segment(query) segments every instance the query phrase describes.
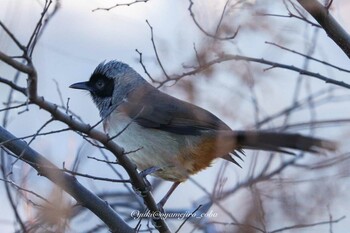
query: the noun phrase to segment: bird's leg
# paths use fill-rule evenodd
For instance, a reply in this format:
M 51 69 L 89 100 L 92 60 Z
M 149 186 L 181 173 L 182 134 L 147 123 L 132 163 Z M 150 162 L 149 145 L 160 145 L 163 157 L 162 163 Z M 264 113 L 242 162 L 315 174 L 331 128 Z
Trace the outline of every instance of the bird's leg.
M 168 199 L 175 190 L 180 183 L 181 182 L 174 182 L 169 190 L 166 194 L 161 200 L 158 204 L 159 207 L 163 208 L 163 207 Z
M 146 176 L 154 173 L 158 171 L 163 170 L 161 168 L 156 166 L 153 166 L 144 170 L 139 173 L 144 179 L 147 185 L 147 186 L 151 186 L 150 182 L 147 180 Z
M 146 192 L 150 190 L 151 186 L 150 182 L 147 180 L 146 176 L 156 172 L 160 170 L 161 170 L 161 168 L 154 166 L 149 168 L 148 168 L 140 172 L 139 175 L 141 175 L 143 178 L 145 182 L 146 186 L 146 190 L 145 190 Z M 144 192 L 143 192 L 140 190 L 138 190 L 133 187 L 133 188 L 135 192 L 141 194 L 139 195 L 144 196 Z

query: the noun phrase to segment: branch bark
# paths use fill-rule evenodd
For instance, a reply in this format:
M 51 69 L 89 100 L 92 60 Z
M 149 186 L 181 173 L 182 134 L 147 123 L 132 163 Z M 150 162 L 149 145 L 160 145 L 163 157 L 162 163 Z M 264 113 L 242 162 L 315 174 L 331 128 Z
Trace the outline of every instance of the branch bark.
M 311 14 L 314 19 L 319 23 L 326 32 L 329 37 L 341 48 L 346 55 L 350 58 L 350 36 L 328 11 L 327 7 L 323 6 L 319 1 L 315 0 L 297 0 L 302 7 Z

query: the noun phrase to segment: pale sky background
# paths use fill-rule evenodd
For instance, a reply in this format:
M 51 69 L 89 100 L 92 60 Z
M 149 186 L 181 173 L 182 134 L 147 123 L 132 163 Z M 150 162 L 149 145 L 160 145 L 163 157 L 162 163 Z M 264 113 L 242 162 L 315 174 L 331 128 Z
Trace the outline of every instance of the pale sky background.
M 167 1 L 151 0 L 147 3 L 141 3 L 128 7 L 120 7 L 110 11 L 91 11 L 98 7 L 113 5 L 117 1 L 77 0 L 73 1 L 63 0 L 61 8 L 47 28 L 34 53 L 34 64 L 37 68 L 39 76 L 39 94 L 54 102 L 59 101 L 54 80 L 58 82 L 65 102 L 70 97 L 70 109 L 79 114 L 86 123 L 93 124 L 99 120 L 98 112 L 87 94 L 67 88 L 72 83 L 87 80 L 94 69 L 101 61 L 115 59 L 128 63 L 146 78 L 138 59 L 137 49 L 143 53 L 145 62 L 154 77 L 161 77 L 161 72 L 154 60 L 154 55 L 150 37 L 150 31 L 145 21 L 149 20 L 154 29 L 156 43 L 161 57 L 165 57 L 164 65 L 169 73 L 181 70 L 183 62 L 188 62 L 193 55 L 193 43 L 200 43 L 202 35 L 190 19 L 188 8 L 188 1 L 171 0 Z M 220 80 L 214 84 L 201 79 L 199 75 L 189 78 L 197 78 L 200 86 L 198 95 L 193 101 L 221 118 L 233 128 L 244 128 L 254 125 L 253 110 L 250 104 L 250 96 L 241 97 L 248 91 L 239 81 L 232 81 L 236 76 L 225 73 L 219 73 Z M 270 46 L 264 45 L 264 41 L 272 41 L 283 33 L 298 34 L 297 41 L 293 41 L 293 49 L 298 50 L 298 44 L 311 38 L 306 36 L 313 29 L 305 27 L 302 21 L 276 18 L 282 22 L 276 30 L 270 34 L 242 33 L 235 43 L 243 50 L 244 55 L 273 60 L 283 63 L 301 66 L 303 58 L 292 56 Z M 0 18 L 23 43 L 27 41 L 41 12 L 40 0 L 0 0 Z M 262 74 L 262 79 L 268 79 L 257 87 L 256 91 L 265 113 L 271 114 L 288 105 L 292 94 L 287 91 L 294 86 L 297 75 L 288 71 L 272 70 Z M 59 167 L 64 160 L 68 165 L 73 159 L 72 152 L 76 152 L 83 140 L 74 133 L 64 133 L 57 135 L 38 138 L 31 146 L 49 158 Z M 19 115 L 12 111 L 11 120 L 8 129 L 17 136 L 29 135 L 35 132 L 50 117 L 31 105 L 31 112 Z M 339 66 L 350 69 L 349 60 L 335 44 L 320 31 L 318 56 Z M 171 199 L 181 201 L 181 206 L 188 208 L 192 202 L 204 195 L 190 181 L 180 186 Z M 350 2 L 346 0 L 334 0 L 334 9 L 332 13 L 346 30 L 350 32 Z M 319 109 L 321 119 L 349 117 L 350 110 L 343 105 Z M 212 187 L 221 162 L 216 162 L 214 166 L 193 177 L 208 187 Z M 204 16 L 219 13 L 225 1 L 214 1 L 207 3 L 195 1 L 195 9 L 207 7 L 207 12 L 201 12 Z M 108 176 L 109 172 L 105 170 L 103 164 L 86 161 L 81 167 L 82 171 L 101 176 Z M 349 83 L 348 74 L 332 70 L 327 70 L 313 63 L 310 69 L 335 79 L 342 80 Z M 12 224 L 2 224 L 2 220 L 12 222 L 13 216 L 7 202 L 3 201 L 2 211 L 9 214 L 0 216 L 0 232 L 12 232 Z M 0 49 L 8 54 L 17 54 L 14 45 L 0 30 Z M 350 204 L 346 203 L 331 206 L 335 218 L 345 215 L 350 218 Z M 348 126 L 344 126 L 343 131 L 322 129 L 316 132 L 335 139 L 348 134 Z M 246 175 L 247 167 L 243 164 L 243 170 L 232 166 L 232 178 L 231 182 L 237 182 Z M 14 71 L 5 64 L 0 63 L 0 76 L 12 79 Z M 164 89 L 169 93 L 182 99 L 189 97 L 175 86 Z M 342 232 L 350 227 L 349 219 L 334 225 L 334 232 Z M 8 90 L 4 85 L 0 85 L 0 103 L 5 101 Z M 325 88 L 327 84 L 317 80 L 311 80 L 314 90 Z M 170 185 L 167 181 L 155 195 L 158 201 Z M 236 95 L 241 101 L 227 103 L 226 95 Z M 94 184 L 95 190 L 100 190 L 111 185 L 100 182 Z M 349 188 L 349 178 L 338 181 L 344 183 L 342 193 Z M 43 178 L 39 178 L 40 187 L 43 191 L 47 182 Z M 52 124 L 47 130 L 65 127 L 61 124 Z M 296 122 L 308 117 L 304 115 L 296 115 Z M 229 205 L 238 205 L 243 204 L 231 201 L 225 202 Z M 89 186 L 91 182 L 78 178 L 81 182 Z M 5 197 L 2 186 L 0 186 L 0 197 Z M 307 232 L 318 232 L 318 228 L 310 228 Z M 15 166 L 14 172 L 23 172 L 20 168 Z M 270 13 L 286 13 L 272 11 L 280 8 L 273 7 Z M 21 76 L 21 83 L 25 84 L 25 77 Z M 339 91 L 347 95 L 347 89 Z M 19 100 L 24 100 L 21 95 L 17 94 Z M 225 63 L 219 66 L 226 67 L 230 65 Z M 327 213 L 320 219 L 325 220 Z M 169 205 L 174 206 L 175 200 Z

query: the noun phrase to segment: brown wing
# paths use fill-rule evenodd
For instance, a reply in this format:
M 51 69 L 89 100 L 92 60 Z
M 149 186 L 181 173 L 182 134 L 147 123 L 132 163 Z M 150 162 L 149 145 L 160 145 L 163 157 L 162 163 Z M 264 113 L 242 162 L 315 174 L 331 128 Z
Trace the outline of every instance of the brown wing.
M 161 92 L 156 89 L 144 91 L 146 90 L 133 92 L 133 94 L 128 96 L 127 100 L 119 108 L 124 112 L 138 124 L 147 128 L 153 128 L 170 132 L 177 134 L 198 135 L 204 130 L 231 130 L 228 126 L 213 114 L 199 107 L 173 97 Z

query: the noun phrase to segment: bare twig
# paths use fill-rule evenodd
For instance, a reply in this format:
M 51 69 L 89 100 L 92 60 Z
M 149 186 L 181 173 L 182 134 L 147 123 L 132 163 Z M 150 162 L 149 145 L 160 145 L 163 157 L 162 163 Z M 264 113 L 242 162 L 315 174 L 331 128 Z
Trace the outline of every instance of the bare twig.
M 180 230 L 189 219 L 203 206 L 201 205 L 199 205 L 187 218 L 183 221 L 175 232 L 176 233 L 178 233 Z
M 319 222 L 307 224 L 298 224 L 281 228 L 271 231 L 268 232 L 272 233 L 282 232 L 284 231 L 293 229 L 297 229 L 310 227 L 328 224 L 333 223 L 337 223 L 345 219 L 345 216 L 343 216 L 339 218 L 334 220 L 330 220 Z
M 29 57 L 31 57 L 34 50 L 36 44 L 39 38 L 40 32 L 43 27 L 43 24 L 44 18 L 46 15 L 49 9 L 51 4 L 52 4 L 52 0 L 45 0 L 45 3 L 43 11 L 41 12 L 41 16 L 28 42 L 26 47 L 29 55 Z
M 0 25 L 9 36 L 21 50 L 22 50 L 25 54 L 26 50 L 25 46 L 21 44 L 9 29 L 0 21 Z
M 0 83 L 3 83 L 7 85 L 13 89 L 20 92 L 25 95 L 27 95 L 26 88 L 21 87 L 11 81 L 8 80 L 4 78 L 0 77 Z
M 229 36 L 223 37 L 222 37 L 217 36 L 217 33 L 213 34 L 212 34 L 208 32 L 201 26 L 197 20 L 196 21 L 195 15 L 192 9 L 192 8 L 194 4 L 192 0 L 189 0 L 189 4 L 190 2 L 188 9 L 190 13 L 190 15 L 192 19 L 195 24 L 200 30 L 201 31 L 207 36 L 214 39 L 219 40 L 230 40 L 234 39 L 237 35 L 239 31 L 240 27 L 238 27 L 234 34 Z M 219 22 L 221 22 L 223 20 L 221 19 Z M 222 23 L 218 24 L 220 25 Z M 225 7 L 226 9 L 226 4 Z
M 63 98 L 62 93 L 60 89 L 59 84 L 57 81 L 58 80 L 53 79 L 54 82 L 56 86 L 57 93 L 58 93 L 61 104 L 61 106 L 65 106 L 65 104 Z M 67 105 L 68 107 L 68 103 L 67 101 Z M 68 112 L 68 108 L 67 106 L 67 110 Z
M 92 159 L 96 161 L 105 163 L 110 164 L 119 164 L 119 163 L 115 161 L 111 161 L 103 159 L 99 159 L 95 157 L 87 156 L 87 158 Z
M 15 216 L 16 220 L 18 221 L 21 228 L 24 232 L 26 231 L 26 227 L 17 209 L 17 207 L 9 185 L 7 182 L 4 182 L 5 192 L 6 190 L 6 195 L 8 199 Z M 0 157 L 1 163 L 1 171 L 3 178 L 7 177 L 7 173 L 9 172 L 9 169 L 7 168 L 11 162 L 11 158 L 5 156 L 6 151 L 1 149 L 0 153 L 1 159 Z M 18 70 L 13 78 L 13 82 L 7 83 L 15 88 L 11 88 L 8 95 L 7 100 L 7 107 L 12 102 L 17 85 L 18 80 L 20 76 L 20 72 Z M 2 122 L 3 127 L 7 127 L 8 121 L 10 111 L 5 111 Z M 26 93 L 24 89 L 24 94 Z
M 157 48 L 155 44 L 154 37 L 153 28 L 148 21 L 147 19 L 146 22 L 149 27 L 151 31 L 151 40 L 153 47 L 153 49 L 155 53 L 157 61 L 163 72 L 163 73 L 168 80 L 169 78 L 169 76 L 165 70 L 163 66 L 158 53 Z
M 66 172 L 72 175 L 77 176 L 83 177 L 95 180 L 111 182 L 116 183 L 129 183 L 132 181 L 128 180 L 121 180 L 102 177 L 93 176 L 88 174 L 85 174 L 73 171 L 66 169 L 64 164 L 63 162 L 63 167 L 62 171 Z
M 146 3 L 150 0 L 137 0 L 127 3 L 116 4 L 110 7 L 105 7 L 107 8 L 100 7 L 92 10 L 93 12 L 99 10 L 103 10 L 108 11 L 113 9 L 117 7 L 124 6 L 130 6 L 134 4 L 140 3 L 144 2 L 142 3 Z
M 146 68 L 145 64 L 143 63 L 143 59 L 142 54 L 137 48 L 136 51 L 139 55 L 139 62 L 141 65 L 143 69 L 146 74 L 150 79 L 152 82 L 156 82 L 150 74 Z
M 256 58 L 240 55 L 227 54 L 223 54 L 218 58 L 214 59 L 200 66 L 199 66 L 192 70 L 181 74 L 171 75 L 169 79 L 159 82 L 160 87 L 161 86 L 170 81 L 178 81 L 184 77 L 194 75 L 207 69 L 216 64 L 229 61 L 244 61 L 258 63 L 268 65 L 272 68 L 280 68 L 289 70 L 297 72 L 302 75 L 310 76 L 328 83 L 343 87 L 348 89 L 350 88 L 350 84 L 340 81 L 329 78 L 318 73 L 313 72 L 296 67 L 292 65 L 288 65 L 276 62 L 263 59 Z
M 19 190 L 24 191 L 29 193 L 46 202 L 46 203 L 50 203 L 50 201 L 46 199 L 46 198 L 39 194 L 35 192 L 24 188 L 18 185 L 13 181 L 12 180 L 8 180 L 0 178 L 1 181 L 8 183 L 15 187 Z
M 275 46 L 279 48 L 290 52 L 301 56 L 306 58 L 331 67 L 337 69 L 337 70 L 345 72 L 350 73 L 350 70 L 346 69 L 343 68 L 332 64 L 319 59 L 313 57 L 306 54 L 301 53 L 291 49 L 285 47 L 275 43 L 266 41 L 265 43 L 268 44 Z
M 296 12 L 297 12 L 298 15 L 294 14 L 290 8 L 289 7 L 286 0 L 283 0 L 283 3 L 285 7 L 288 12 L 288 15 L 272 14 L 259 13 L 258 15 L 269 16 L 280 17 L 291 18 L 295 18 L 305 22 L 309 24 L 314 27 L 321 28 L 321 26 L 311 21 L 306 17 L 304 15 L 302 12 L 292 1 L 288 0 L 288 1 Z
M 0 108 L 0 112 L 7 111 L 12 110 L 10 109 L 15 109 L 25 106 L 27 106 L 27 103 L 23 103 L 15 106 L 8 107 L 1 109 Z

